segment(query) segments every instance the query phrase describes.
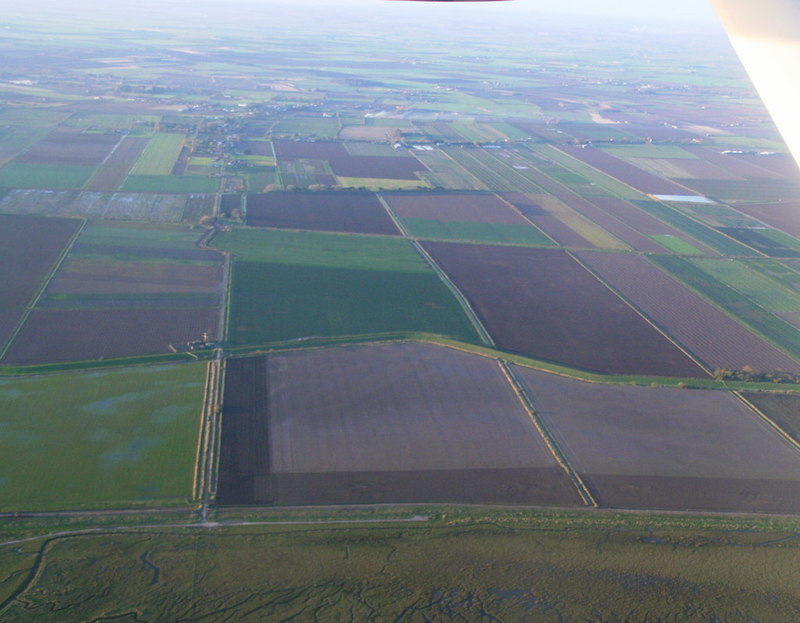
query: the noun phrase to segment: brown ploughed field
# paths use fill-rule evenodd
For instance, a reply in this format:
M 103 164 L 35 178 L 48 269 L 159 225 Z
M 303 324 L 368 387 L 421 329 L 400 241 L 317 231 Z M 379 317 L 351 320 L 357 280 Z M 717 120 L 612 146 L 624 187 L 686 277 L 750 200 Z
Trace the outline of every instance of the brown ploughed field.
M 3 276 L 0 280 L 0 348 L 5 344 L 22 316 L 25 307 L 37 291 L 48 272 L 59 257 L 64 247 L 75 233 L 81 222 L 75 219 L 53 218 L 45 218 L 23 215 L 4 215 L 0 216 L 0 264 Z
M 518 366 L 517 371 L 528 391 L 538 413 L 575 469 L 580 473 L 602 506 L 653 509 L 776 512 L 800 512 L 800 453 L 731 393 L 721 391 L 603 385 L 592 384 Z
M 142 309 L 96 309 L 62 310 L 38 309 L 32 313 L 3 360 L 5 364 L 24 365 L 129 357 L 170 352 L 169 345 L 200 339 L 206 331 L 213 340 L 218 333 L 219 313 L 216 308 L 161 309 L 146 308 Z
M 425 242 L 424 246 L 465 295 L 500 348 L 584 369 L 610 373 L 688 377 L 703 377 L 707 374 L 686 355 L 602 283 L 562 250 L 501 247 Z
M 580 505 L 580 500 L 564 471 L 560 469 L 495 361 L 441 347 L 414 343 L 312 350 L 228 361 L 223 412 L 218 501 L 223 504 L 322 504 L 435 501 Z
M 373 234 L 400 235 L 391 218 L 373 193 L 345 192 L 277 192 L 261 194 L 249 194 L 247 200 L 247 225 L 265 227 Z

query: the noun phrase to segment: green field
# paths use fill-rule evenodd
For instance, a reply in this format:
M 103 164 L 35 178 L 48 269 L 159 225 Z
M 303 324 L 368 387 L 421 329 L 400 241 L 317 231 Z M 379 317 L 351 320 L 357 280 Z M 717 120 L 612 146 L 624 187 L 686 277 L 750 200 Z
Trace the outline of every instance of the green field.
M 468 521 L 456 510 L 453 518 L 417 523 L 386 522 L 374 525 L 253 526 L 192 531 L 137 528 L 126 534 L 88 534 L 37 540 L 18 546 L 21 556 L 8 547 L 0 549 L 0 571 L 5 580 L 0 596 L 16 595 L 0 613 L 1 620 L 25 623 L 49 618 L 53 607 L 61 620 L 220 621 L 437 621 L 624 622 L 629 623 L 790 622 L 800 607 L 796 578 L 800 575 L 800 560 L 796 552 L 797 522 L 779 521 L 769 529 L 764 521 L 622 517 L 579 518 L 568 514 L 505 513 L 499 509 L 483 521 Z M 40 560 L 37 573 L 24 573 Z M 400 517 L 411 517 L 410 511 L 397 511 Z
M 121 190 L 127 192 L 170 193 L 212 193 L 217 192 L 219 185 L 219 179 L 194 175 L 182 176 L 160 175 L 129 175 L 123 184 Z
M 0 511 L 72 509 L 150 504 L 158 505 L 186 503 L 191 495 L 205 368 L 202 363 L 86 372 L 61 373 L 56 375 L 0 380 L 0 417 L 3 431 L 0 437 Z
M 700 255 L 703 253 L 692 245 L 682 239 L 670 234 L 666 234 L 662 235 L 651 235 L 650 237 L 662 246 L 668 250 L 678 254 L 691 255 Z
M 409 180 L 386 178 L 361 178 L 337 176 L 337 180 L 342 187 L 349 188 L 365 189 L 374 191 L 389 190 L 415 190 L 429 187 L 428 182 L 421 179 Z
M 203 232 L 193 230 L 183 226 L 171 224 L 154 224 L 115 222 L 92 222 L 84 228 L 79 239 L 80 244 L 110 246 L 149 247 L 168 249 L 196 249 L 195 243 Z
M 747 263 L 749 267 L 780 283 L 788 289 L 800 291 L 800 273 L 786 265 L 774 260 L 768 260 L 754 260 Z
M 634 145 L 604 145 L 602 149 L 612 155 L 622 158 L 651 158 L 682 159 L 697 159 L 697 156 L 684 150 L 681 146 L 665 144 L 661 145 L 655 144 L 638 144 Z
M 698 293 L 728 312 L 759 333 L 774 344 L 796 358 L 800 357 L 800 331 L 755 303 L 745 296 L 716 279 L 708 273 L 694 265 L 688 260 L 675 256 L 650 256 L 650 260 L 688 285 Z
M 743 294 L 759 305 L 767 310 L 775 313 L 800 311 L 800 291 L 789 289 L 765 277 L 763 273 L 752 269 L 749 265 L 743 262 L 729 259 L 720 259 L 699 258 L 691 261 L 698 267 L 715 278 Z
M 212 240 L 211 245 L 234 254 L 238 260 L 361 270 L 392 271 L 414 273 L 427 273 L 430 269 L 409 243 L 403 239 L 372 236 L 356 236 L 315 232 L 303 232 L 247 229 L 239 229 L 220 233 Z
M 219 235 L 211 244 L 235 254 L 231 299 L 230 342 L 237 344 L 256 344 L 317 336 L 373 334 L 402 331 L 436 333 L 471 342 L 478 339 L 455 298 L 408 242 L 400 239 L 295 232 L 239 230 Z
M 32 164 L 12 162 L 0 167 L 0 186 L 12 188 L 35 188 L 59 190 L 79 189 L 87 182 L 94 172 L 94 168 L 86 166 L 39 164 Z
M 150 140 L 135 164 L 131 172 L 134 176 L 170 175 L 184 145 L 184 135 L 173 133 L 157 133 Z
M 317 117 L 315 118 L 290 118 L 280 120 L 272 129 L 273 133 L 278 134 L 296 134 L 300 136 L 315 136 L 321 138 L 334 138 L 338 135 L 340 128 L 340 124 L 338 120 L 334 118 L 329 118 Z
M 631 200 L 643 199 L 646 195 L 584 163 L 549 145 L 528 143 L 527 147 L 539 156 L 552 161 L 573 172 L 578 174 L 592 183 L 605 189 L 613 195 L 622 199 Z
M 554 246 L 553 242 L 540 231 L 532 226 L 520 224 L 504 224 L 463 221 L 442 221 L 430 219 L 412 218 L 406 218 L 401 220 L 409 234 L 414 237 L 434 239 L 468 241 L 473 242 L 546 246 Z
M 231 299 L 230 343 L 242 345 L 258 344 L 302 338 L 386 333 L 402 331 L 440 334 L 469 342 L 477 341 L 474 331 L 452 295 L 434 273 L 364 270 L 236 261 L 234 265 Z
M 757 252 L 735 240 L 690 218 L 681 212 L 663 203 L 654 201 L 637 201 L 632 202 L 649 214 L 689 235 L 696 240 L 716 250 L 725 255 L 744 256 L 758 256 Z

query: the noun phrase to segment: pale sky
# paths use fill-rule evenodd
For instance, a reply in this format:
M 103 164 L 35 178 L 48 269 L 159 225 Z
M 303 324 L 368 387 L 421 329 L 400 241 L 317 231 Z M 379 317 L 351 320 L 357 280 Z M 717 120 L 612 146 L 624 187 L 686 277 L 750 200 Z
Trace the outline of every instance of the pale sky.
M 429 2 L 401 2 L 389 0 L 229 0 L 223 2 L 208 0 L 75 0 L 65 4 L 62 0 L 28 0 L 8 7 L 12 14 L 18 12 L 27 13 L 55 8 L 87 9 L 112 15 L 116 12 L 123 14 L 157 5 L 167 12 L 178 10 L 196 11 L 212 6 L 218 9 L 232 8 L 237 4 L 261 7 L 266 11 L 289 11 L 305 5 L 312 4 L 378 12 L 430 15 L 435 16 L 456 12 L 464 14 L 479 15 L 493 12 L 512 15 L 517 14 L 555 13 L 591 17 L 595 16 L 626 17 L 642 22 L 676 21 L 700 24 L 717 21 L 709 0 L 512 0 L 508 2 L 477 2 L 467 3 Z

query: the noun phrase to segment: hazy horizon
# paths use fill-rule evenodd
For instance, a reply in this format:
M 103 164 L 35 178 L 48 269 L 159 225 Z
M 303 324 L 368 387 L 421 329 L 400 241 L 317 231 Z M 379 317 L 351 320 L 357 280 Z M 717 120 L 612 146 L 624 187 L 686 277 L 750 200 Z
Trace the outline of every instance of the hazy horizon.
M 368 9 L 375 13 L 402 15 L 414 14 L 434 18 L 457 14 L 463 16 L 508 15 L 567 15 L 572 16 L 622 18 L 644 24 L 668 22 L 695 25 L 713 25 L 719 23 L 709 0 L 681 0 L 652 2 L 645 4 L 632 0 L 615 0 L 599 3 L 589 0 L 515 0 L 500 3 L 492 2 L 448 3 L 402 2 L 391 0 L 296 0 L 289 5 L 277 0 L 234 0 L 223 5 L 205 0 L 178 0 L 165 5 L 154 0 L 101 2 L 94 0 L 78 0 L 67 5 L 51 0 L 34 0 L 25 4 L 7 8 L 0 24 L 15 16 L 36 16 L 45 13 L 90 14 L 109 17 L 117 14 L 121 17 L 140 15 L 156 8 L 165 19 L 181 12 L 200 14 L 211 11 L 231 12 L 246 7 L 249 11 L 262 6 L 266 12 L 279 10 L 284 14 L 312 6 L 345 10 L 350 9 L 362 11 Z

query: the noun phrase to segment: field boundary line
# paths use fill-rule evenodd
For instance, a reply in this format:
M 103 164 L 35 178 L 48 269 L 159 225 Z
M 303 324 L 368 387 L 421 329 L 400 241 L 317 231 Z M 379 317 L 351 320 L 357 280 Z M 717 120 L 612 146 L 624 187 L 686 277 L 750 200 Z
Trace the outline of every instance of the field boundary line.
M 194 498 L 201 502 L 200 515 L 201 522 L 207 521 L 210 505 L 215 493 L 216 467 L 216 459 L 218 455 L 220 414 L 221 392 L 224 375 L 224 361 L 221 350 L 218 349 L 216 358 L 208 363 L 206 381 L 201 418 L 201 434 L 199 439 L 195 473 Z
M 568 477 L 575 487 L 584 504 L 595 508 L 599 506 L 589 489 L 579 474 L 573 467 L 559 447 L 555 439 L 538 415 L 534 405 L 524 386 L 506 360 L 498 359 L 498 366 L 514 391 L 533 424 L 558 464 L 566 473 Z
M 450 279 L 448 275 L 441 269 L 432 257 L 416 239 L 408 239 L 422 257 L 431 267 L 454 296 L 457 300 L 473 326 L 477 331 L 482 342 L 486 345 L 495 348 L 496 344 L 467 299 Z
M 42 280 L 39 287 L 31 299 L 26 306 L 23 314 L 8 339 L 5 343 L 0 351 L 0 361 L 4 358 L 11 346 L 26 323 L 30 315 L 34 310 L 43 294 L 67 257 L 78 238 L 84 230 L 88 222 L 86 219 L 81 219 L 81 223 L 67 243 L 64 246 L 61 253 Z
M 200 412 L 199 424 L 195 456 L 195 460 L 192 489 L 192 499 L 197 500 L 201 498 L 201 494 L 204 489 L 204 484 L 205 476 L 203 468 L 207 435 L 207 420 L 208 416 L 207 411 L 210 389 L 213 362 L 207 362 L 204 384 L 203 396 L 203 400 Z
M 723 381 L 702 377 L 675 377 L 651 375 L 606 375 L 545 361 L 484 345 L 455 340 L 446 336 L 413 332 L 395 332 L 380 334 L 342 336 L 314 342 L 299 341 L 246 346 L 227 350 L 227 356 L 236 358 L 312 349 L 320 349 L 362 345 L 366 346 L 402 342 L 415 342 L 431 344 L 492 359 L 504 359 L 516 365 L 583 382 L 604 385 L 651 385 L 654 381 L 665 387 L 678 387 L 681 382 L 688 388 L 721 391 L 760 391 L 784 393 L 788 391 L 800 391 L 800 384 L 785 384 Z
M 208 487 L 210 498 L 215 501 L 217 492 L 220 450 L 221 444 L 222 408 L 223 404 L 225 381 L 227 372 L 226 359 L 224 358 L 222 349 L 218 349 L 218 358 L 217 379 L 215 395 L 215 407 L 213 415 L 213 443 L 211 447 L 213 454 L 209 457 L 210 465 L 210 473 Z
M 500 201 L 507 205 L 513 211 L 533 227 L 540 232 L 557 247 L 562 246 L 546 232 L 540 228 L 532 221 L 520 210 L 513 204 L 505 199 L 498 193 L 494 193 L 494 196 Z
M 621 247 L 597 247 L 617 251 L 631 251 L 635 248 L 629 243 L 623 240 L 616 234 L 612 232 L 581 210 L 568 203 L 567 199 L 576 198 L 584 201 L 624 225 L 628 225 L 614 214 L 593 203 L 590 199 L 582 196 L 562 182 L 542 172 L 532 160 L 523 155 L 522 158 L 529 162 L 534 171 L 531 171 L 532 181 L 542 188 L 544 193 L 554 198 L 580 217 L 604 232 L 610 238 L 610 242 L 616 241 Z M 645 236 L 638 229 L 628 226 L 635 232 Z M 544 178 L 544 181 L 536 181 L 540 176 Z M 586 238 L 580 231 L 574 230 L 581 236 Z M 499 161 L 498 157 L 491 155 Z M 569 224 L 563 223 L 573 229 Z
M 681 210 L 676 209 L 663 201 L 654 198 L 654 196 L 643 192 L 592 165 L 572 156 L 553 145 L 546 145 L 556 151 L 562 156 L 585 165 L 604 176 L 608 177 L 631 189 L 649 200 L 663 205 L 670 209 L 675 211 L 698 224 L 725 237 L 733 242 L 743 245 L 757 253 L 761 257 L 769 257 L 764 253 L 726 234 L 687 214 Z M 702 242 L 687 232 L 669 223 L 658 217 L 650 214 L 655 218 L 661 222 L 680 231 L 687 236 L 701 245 L 711 249 L 716 253 L 723 257 L 728 255 L 721 252 L 710 244 Z M 606 185 L 598 184 L 617 198 L 630 203 L 631 200 L 626 199 L 607 187 Z M 694 190 L 676 182 L 669 180 L 686 189 L 692 194 L 700 194 Z M 581 174 L 564 163 L 558 163 L 576 173 Z M 719 202 L 726 206 L 728 205 L 723 202 Z
M 404 238 L 411 238 L 411 237 L 408 231 L 386 201 L 382 193 L 377 193 L 377 197 L 379 201 L 382 205 L 387 213 Z
M 795 439 L 785 431 L 775 422 L 760 409 L 738 391 L 732 391 L 731 393 L 741 401 L 771 428 L 777 432 L 780 436 L 796 450 L 800 452 L 800 441 Z
M 615 295 L 627 305 L 657 331 L 682 352 L 691 360 L 709 375 L 713 376 L 712 372 L 706 365 L 706 364 L 696 357 L 650 318 L 630 300 L 610 284 L 581 260 L 567 249 L 566 253 L 583 268 L 592 275 Z
M 478 191 L 487 191 L 492 192 L 488 185 L 475 175 L 472 172 L 459 162 L 443 149 L 439 149 L 440 154 L 441 153 L 454 164 L 462 170 L 470 177 L 474 180 L 481 186 L 484 188 L 475 188 L 475 185 L 473 184 L 474 189 Z
M 127 134 L 123 134 L 118 142 L 114 145 L 113 149 L 109 152 L 99 165 L 97 165 L 94 172 L 84 184 L 81 188 L 81 190 L 87 189 L 90 184 L 97 176 L 101 174 L 101 170 L 107 162 L 119 148 L 128 136 Z
M 718 303 L 709 296 L 686 281 L 673 271 L 654 262 L 650 258 L 646 258 L 650 263 L 683 286 L 695 294 L 705 302 L 714 307 L 732 319 L 745 329 L 780 352 L 795 360 L 800 362 L 800 356 L 790 351 L 780 342 L 768 336 L 750 323 L 743 317 L 738 315 L 731 310 Z M 689 262 L 694 269 L 701 272 L 712 280 L 732 291 L 757 307 L 766 314 L 796 330 L 796 328 L 778 315 L 764 308 L 757 302 L 745 296 L 735 289 L 693 264 Z M 668 257 L 674 257 L 683 261 L 688 261 L 685 257 L 664 255 Z

